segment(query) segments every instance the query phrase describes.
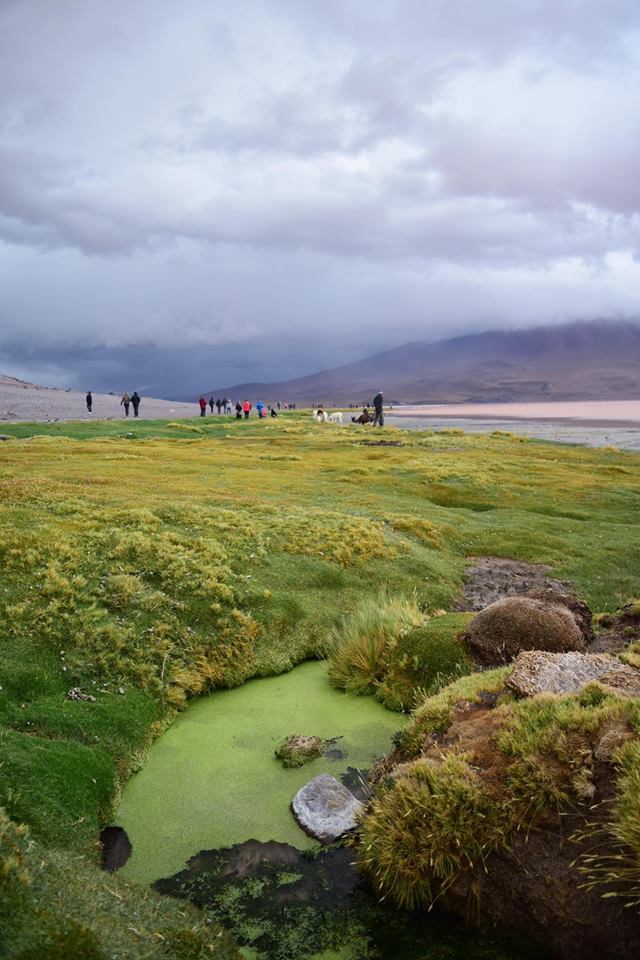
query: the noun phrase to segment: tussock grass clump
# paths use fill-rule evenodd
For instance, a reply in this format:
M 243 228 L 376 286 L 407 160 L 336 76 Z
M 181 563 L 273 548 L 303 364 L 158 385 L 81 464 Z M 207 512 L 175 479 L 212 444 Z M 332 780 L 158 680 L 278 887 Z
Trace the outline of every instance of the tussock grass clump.
M 618 798 L 604 827 L 608 835 L 610 849 L 605 853 L 588 854 L 581 859 L 580 871 L 585 879 L 585 889 L 596 889 L 605 897 L 619 897 L 628 908 L 640 908 L 640 742 L 635 740 L 624 745 L 619 752 Z M 591 840 L 596 836 L 602 839 L 603 829 L 599 828 L 595 831 L 591 830 Z
M 464 755 L 449 753 L 439 762 L 419 758 L 411 764 L 397 783 L 374 802 L 365 819 L 361 841 L 360 864 L 379 893 L 407 909 L 432 904 L 454 882 L 461 872 L 471 869 L 504 842 L 498 810 L 492 800 L 481 788 L 477 776 Z
M 394 529 L 403 533 L 407 533 L 421 542 L 434 549 L 441 549 L 442 545 L 442 529 L 437 526 L 431 521 L 424 518 L 411 516 L 390 516 L 389 521 Z
M 339 627 L 334 631 L 329 659 L 329 679 L 335 687 L 357 694 L 373 694 L 383 679 L 387 647 L 405 631 L 422 623 L 423 616 L 415 599 L 401 596 L 391 597 L 385 591 L 370 595 L 361 600 L 355 609 L 344 617 Z

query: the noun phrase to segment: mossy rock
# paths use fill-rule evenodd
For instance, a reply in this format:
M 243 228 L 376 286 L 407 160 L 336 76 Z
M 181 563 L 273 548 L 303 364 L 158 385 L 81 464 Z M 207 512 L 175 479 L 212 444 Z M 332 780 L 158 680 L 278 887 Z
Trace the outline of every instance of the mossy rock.
M 465 644 L 473 659 L 484 665 L 492 666 L 511 662 L 522 650 L 540 650 L 554 652 L 583 651 L 586 645 L 584 635 L 570 609 L 560 603 L 556 604 L 532 597 L 518 596 L 495 601 L 477 614 L 469 624 L 463 638 Z
M 329 742 L 318 737 L 296 734 L 288 737 L 275 751 L 275 757 L 282 761 L 284 768 L 299 767 L 321 756 Z

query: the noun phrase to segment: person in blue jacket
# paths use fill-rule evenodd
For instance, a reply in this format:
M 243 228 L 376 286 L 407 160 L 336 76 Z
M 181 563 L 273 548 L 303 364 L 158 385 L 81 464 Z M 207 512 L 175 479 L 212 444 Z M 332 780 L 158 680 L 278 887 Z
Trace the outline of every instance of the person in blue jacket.
M 257 408 L 259 418 L 263 417 L 264 406 L 263 401 L 259 400 L 256 405 L 256 410 Z

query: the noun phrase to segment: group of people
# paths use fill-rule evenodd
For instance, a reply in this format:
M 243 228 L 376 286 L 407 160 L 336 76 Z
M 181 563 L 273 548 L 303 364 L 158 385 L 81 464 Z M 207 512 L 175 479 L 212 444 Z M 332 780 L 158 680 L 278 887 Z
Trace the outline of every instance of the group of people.
M 205 395 L 201 395 L 198 402 L 201 416 L 206 416 L 207 404 L 213 414 L 216 408 L 218 414 L 230 414 L 234 408 L 236 419 L 249 419 L 253 406 L 249 399 L 242 402 L 238 401 L 233 405 L 231 400 L 224 398 L 214 400 L 212 395 L 207 402 Z M 286 403 L 282 404 L 279 400 L 276 405 L 265 405 L 260 399 L 256 405 L 256 411 L 259 418 L 267 417 L 268 413 L 273 418 L 277 418 L 279 410 L 294 410 L 296 407 L 295 403 Z
M 141 399 L 137 391 L 134 391 L 130 396 L 126 390 L 121 399 L 120 403 L 124 408 L 126 418 L 129 416 L 129 412 L 130 406 L 133 406 L 134 417 L 138 417 L 139 406 L 141 401 Z
M 134 413 L 134 416 L 138 418 L 139 404 L 140 406 L 141 398 L 136 390 L 131 396 L 125 391 L 121 399 L 120 403 L 124 408 L 125 416 L 128 417 L 130 408 L 132 405 Z M 92 414 L 93 398 L 90 389 L 86 394 L 85 400 L 88 413 Z

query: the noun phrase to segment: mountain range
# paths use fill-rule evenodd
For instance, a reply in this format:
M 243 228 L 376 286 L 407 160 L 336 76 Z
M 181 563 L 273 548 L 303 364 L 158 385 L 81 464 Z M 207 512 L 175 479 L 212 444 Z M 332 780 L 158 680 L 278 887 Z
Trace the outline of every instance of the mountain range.
M 491 331 L 432 342 L 414 342 L 344 365 L 299 378 L 273 383 L 244 383 L 204 390 L 207 395 L 272 402 L 296 402 L 299 406 L 334 403 L 340 405 L 367 403 L 382 388 L 388 403 L 516 402 L 554 400 L 603 400 L 640 398 L 640 326 L 630 322 L 587 321 L 555 326 L 513 331 Z

